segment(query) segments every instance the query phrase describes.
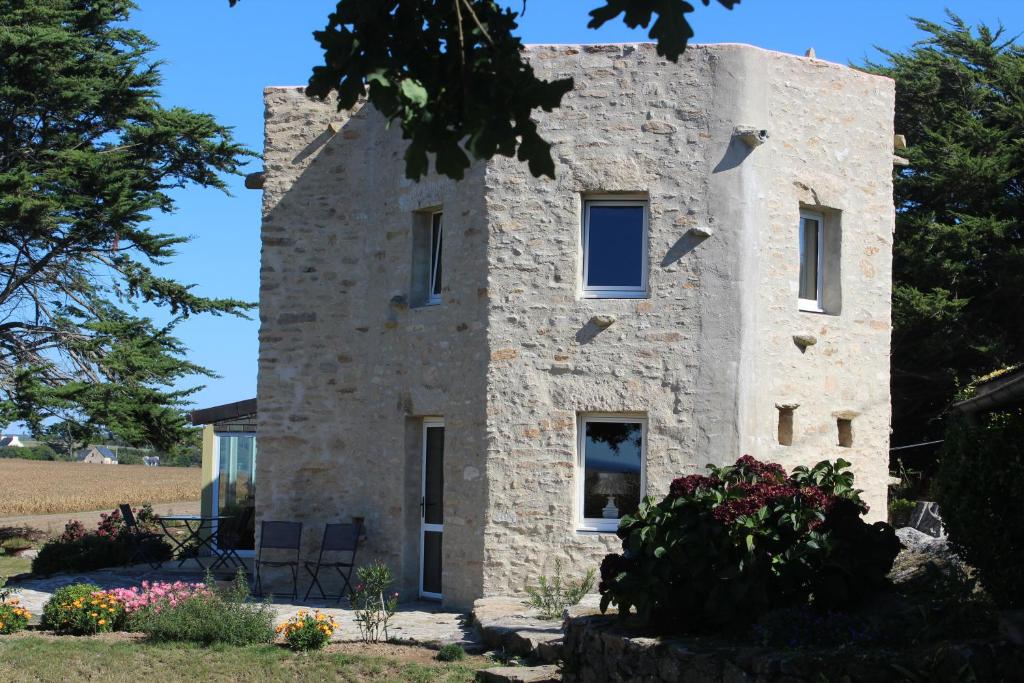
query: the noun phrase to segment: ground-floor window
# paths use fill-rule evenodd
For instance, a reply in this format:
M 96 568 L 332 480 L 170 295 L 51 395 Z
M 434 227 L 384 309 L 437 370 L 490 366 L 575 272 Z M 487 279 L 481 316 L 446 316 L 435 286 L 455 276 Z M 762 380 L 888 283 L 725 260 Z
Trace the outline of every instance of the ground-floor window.
M 252 434 L 219 433 L 217 437 L 217 469 L 216 506 L 217 514 L 232 517 L 220 523 L 218 538 L 221 545 L 239 550 L 254 550 L 255 492 L 256 436 Z
M 578 491 L 578 523 L 580 530 L 615 531 L 621 517 L 635 512 L 643 495 L 643 468 L 646 446 L 646 421 L 640 417 L 608 415 L 585 415 L 580 418 L 579 430 Z

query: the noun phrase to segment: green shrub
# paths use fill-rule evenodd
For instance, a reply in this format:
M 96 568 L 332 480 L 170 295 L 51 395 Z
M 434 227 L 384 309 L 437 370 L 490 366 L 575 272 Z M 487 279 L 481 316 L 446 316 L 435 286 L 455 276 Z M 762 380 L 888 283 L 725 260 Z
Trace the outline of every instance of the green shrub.
M 625 552 L 606 556 L 601 567 L 601 610 L 615 604 L 624 618 L 634 608 L 641 621 L 661 632 L 726 630 L 749 624 L 771 609 L 811 604 L 820 610 L 839 610 L 853 606 L 888 584 L 886 577 L 901 546 L 892 528 L 883 522 L 867 525 L 860 517 L 867 510 L 854 487 L 848 461 L 820 462 L 812 468 L 797 467 L 790 476 L 777 464 L 764 464 L 746 455 L 730 467 L 709 467 L 711 476 L 693 475 L 673 480 L 669 494 L 660 502 L 645 497 L 636 514 L 622 518 L 618 531 Z
M 307 651 L 323 648 L 329 641 L 334 633 L 339 628 L 335 619 L 316 610 L 311 614 L 305 610 L 299 610 L 296 615 L 291 618 L 285 623 L 275 629 L 275 633 L 282 634 L 286 644 L 292 651 Z
M 32 572 L 36 574 L 49 575 L 54 573 L 88 571 L 127 564 L 137 552 L 137 542 L 125 538 L 100 536 L 95 534 L 89 534 L 78 539 L 67 541 L 54 538 L 43 545 L 32 562 Z M 162 539 L 147 539 L 144 543 L 150 557 L 156 560 L 167 560 L 171 558 L 171 547 Z
M 233 586 L 226 590 L 215 590 L 207 594 L 196 594 L 173 605 L 160 605 L 145 608 L 133 614 L 129 624 L 131 630 L 138 631 L 157 641 L 183 641 L 206 645 L 216 644 L 245 645 L 271 643 L 275 637 L 273 607 L 268 603 L 248 604 L 249 590 L 244 573 L 240 570 L 236 576 Z M 206 582 L 209 587 L 214 585 L 213 578 L 208 576 Z
M 524 603 L 538 610 L 543 619 L 561 619 L 565 609 L 578 604 L 583 597 L 593 588 L 595 581 L 595 570 L 589 569 L 583 578 L 576 581 L 563 581 L 561 574 L 561 561 L 556 559 L 554 576 L 549 580 L 545 575 L 540 576 L 536 586 L 526 585 L 525 590 L 529 597 Z
M 78 583 L 64 586 L 56 590 L 50 598 L 44 605 L 41 619 L 41 623 L 44 628 L 60 632 L 69 631 L 74 625 L 75 616 L 72 612 L 74 603 L 83 600 L 89 600 L 94 593 L 102 591 L 100 587 L 94 584 Z
M 889 501 L 888 506 L 888 512 L 889 522 L 895 527 L 903 527 L 909 524 L 912 513 L 916 507 L 917 503 L 913 501 L 902 498 L 896 498 Z
M 440 648 L 435 658 L 440 661 L 447 662 L 459 661 L 465 658 L 466 653 L 463 647 L 457 643 L 448 643 Z
M 950 545 L 968 564 L 976 569 L 982 585 L 997 605 L 1006 608 L 1024 608 L 1024 581 L 1020 581 L 1020 568 L 1024 563 L 1024 510 L 1019 503 L 1019 490 L 1024 479 L 1024 410 L 1016 409 L 977 417 L 974 426 L 961 419 L 953 419 L 947 428 L 936 479 L 937 499 Z
M 364 642 L 373 643 L 379 642 L 383 638 L 386 642 L 389 638 L 388 625 L 397 608 L 399 595 L 397 592 L 388 593 L 388 589 L 393 582 L 393 577 L 389 567 L 378 561 L 370 565 L 357 568 L 358 582 L 350 595 L 350 602 L 361 637 Z

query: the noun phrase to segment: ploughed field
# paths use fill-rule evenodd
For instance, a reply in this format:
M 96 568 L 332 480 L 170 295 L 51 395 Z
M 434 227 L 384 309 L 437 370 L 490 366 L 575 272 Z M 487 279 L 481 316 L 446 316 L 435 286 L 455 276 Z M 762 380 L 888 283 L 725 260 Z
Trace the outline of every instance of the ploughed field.
M 130 503 L 135 506 L 145 503 L 160 503 L 196 500 L 200 498 L 201 468 L 149 467 L 141 465 L 106 465 L 71 462 L 34 461 L 15 459 L 0 459 L 0 517 L 108 509 L 114 509 L 119 503 Z

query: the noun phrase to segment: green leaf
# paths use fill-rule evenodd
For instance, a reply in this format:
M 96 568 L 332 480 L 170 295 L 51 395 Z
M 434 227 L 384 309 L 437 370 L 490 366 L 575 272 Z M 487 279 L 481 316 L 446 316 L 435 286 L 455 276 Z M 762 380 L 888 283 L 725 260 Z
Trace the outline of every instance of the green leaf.
M 428 93 L 426 89 L 420 82 L 413 78 L 406 78 L 401 81 L 401 91 L 405 98 L 409 100 L 414 106 L 421 107 L 426 106 L 428 99 Z

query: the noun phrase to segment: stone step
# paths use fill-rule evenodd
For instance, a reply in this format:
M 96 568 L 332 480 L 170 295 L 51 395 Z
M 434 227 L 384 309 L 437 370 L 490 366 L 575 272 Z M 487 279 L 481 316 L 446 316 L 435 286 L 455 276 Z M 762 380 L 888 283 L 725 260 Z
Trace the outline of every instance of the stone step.
M 495 667 L 482 670 L 477 673 L 477 681 L 484 683 L 558 683 L 562 681 L 558 665 L 549 664 L 540 666 L 529 667 L 517 666 Z

